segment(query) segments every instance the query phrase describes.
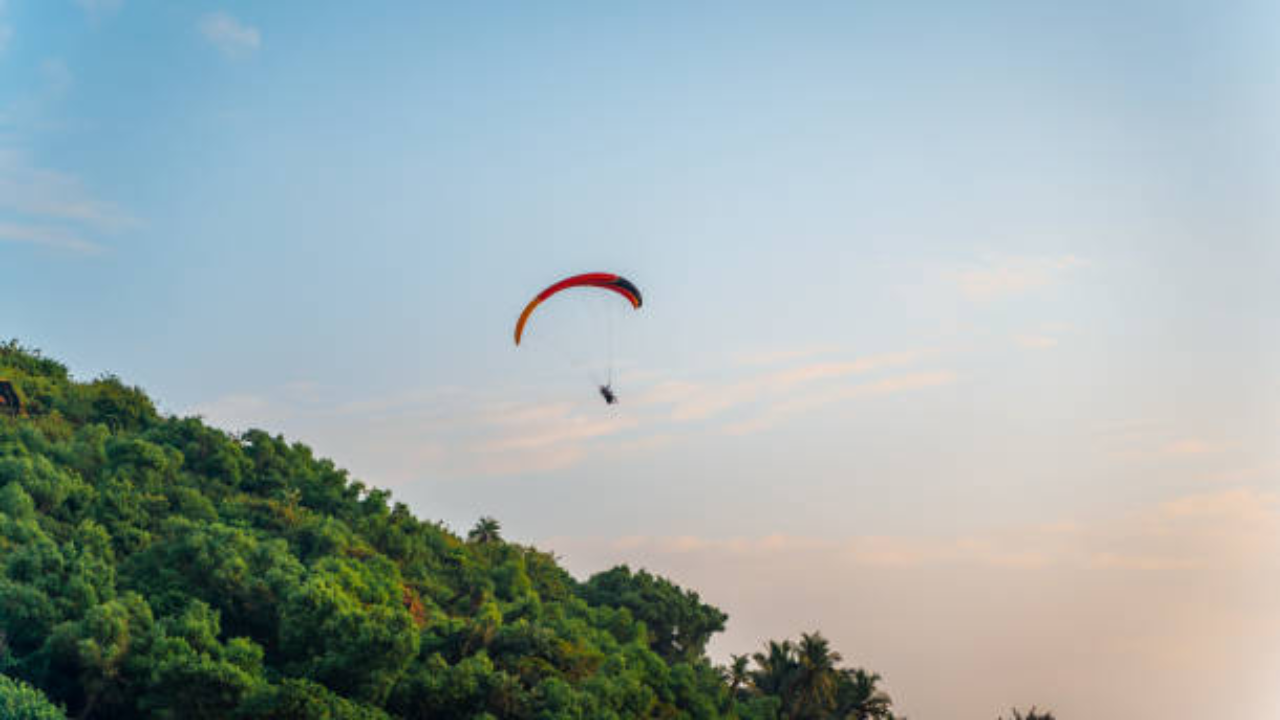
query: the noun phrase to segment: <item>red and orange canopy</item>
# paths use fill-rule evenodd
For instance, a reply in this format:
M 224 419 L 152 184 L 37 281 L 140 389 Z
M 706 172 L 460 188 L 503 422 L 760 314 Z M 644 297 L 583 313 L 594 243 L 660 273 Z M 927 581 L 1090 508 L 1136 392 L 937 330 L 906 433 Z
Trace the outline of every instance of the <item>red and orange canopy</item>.
M 546 299 L 564 290 L 575 287 L 597 287 L 613 291 L 627 299 L 638 310 L 642 304 L 641 294 L 634 284 L 619 275 L 604 273 L 587 273 L 566 278 L 546 288 L 531 300 L 520 315 L 515 327 L 515 343 L 519 345 L 525 324 L 535 308 Z

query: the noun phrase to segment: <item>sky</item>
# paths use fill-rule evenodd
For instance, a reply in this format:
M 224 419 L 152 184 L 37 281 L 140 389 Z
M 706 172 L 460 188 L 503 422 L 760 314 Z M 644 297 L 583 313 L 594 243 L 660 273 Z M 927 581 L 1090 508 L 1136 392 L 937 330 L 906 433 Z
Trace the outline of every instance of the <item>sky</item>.
M 986 719 L 1035 704 L 1066 718 L 1280 718 L 1280 290 L 1280 10 L 1266 2 L 427 3 L 165 2 L 137 0 L 0 0 L 0 332 L 64 361 L 82 379 L 112 372 L 148 391 L 168 414 L 199 415 L 232 432 L 258 426 L 303 442 L 426 517 L 464 532 L 480 515 L 499 518 L 506 537 L 554 551 L 579 578 L 625 561 L 670 576 L 731 616 L 711 650 L 717 660 L 819 628 L 849 662 L 879 671 L 899 710 L 913 718 Z M 640 312 L 578 290 L 543 305 L 518 349 L 510 339 L 517 313 L 542 286 L 586 270 L 622 273 L 645 292 Z M 617 406 L 602 404 L 588 373 L 607 364 L 610 332 Z

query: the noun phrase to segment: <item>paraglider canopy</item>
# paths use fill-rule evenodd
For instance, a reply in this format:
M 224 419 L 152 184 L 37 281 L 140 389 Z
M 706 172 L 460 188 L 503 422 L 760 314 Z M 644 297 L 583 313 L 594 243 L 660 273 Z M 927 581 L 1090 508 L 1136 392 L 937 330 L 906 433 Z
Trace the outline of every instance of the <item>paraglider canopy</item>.
M 549 286 L 531 300 L 520 315 L 515 327 L 514 336 L 516 346 L 520 344 L 525 325 L 534 309 L 541 303 L 552 296 L 566 289 L 577 287 L 597 287 L 615 292 L 627 299 L 636 310 L 642 306 L 642 297 L 638 288 L 628 280 L 618 275 L 598 272 L 577 275 L 564 279 Z

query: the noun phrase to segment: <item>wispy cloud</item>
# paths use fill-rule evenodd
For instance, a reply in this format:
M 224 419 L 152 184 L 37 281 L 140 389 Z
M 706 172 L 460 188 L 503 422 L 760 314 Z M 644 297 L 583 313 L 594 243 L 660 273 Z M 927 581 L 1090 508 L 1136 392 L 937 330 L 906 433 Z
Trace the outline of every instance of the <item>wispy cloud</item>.
M 103 251 L 102 243 L 90 238 L 94 235 L 112 234 L 138 227 L 141 223 L 117 205 L 94 196 L 76 175 L 34 166 L 23 154 L 0 146 L 0 240 L 27 243 L 79 253 L 93 253 Z M 48 71 L 63 78 L 60 82 L 68 82 L 64 66 L 56 64 Z
M 739 353 L 732 358 L 735 364 L 745 366 L 756 366 L 775 365 L 805 359 L 832 352 L 834 348 L 830 346 L 817 346 L 804 348 L 768 350 Z
M 1180 429 L 1172 423 L 1150 421 L 1128 424 L 1118 424 L 1098 429 L 1095 434 L 1107 453 L 1115 457 L 1157 462 L 1174 461 L 1180 464 L 1185 464 L 1192 460 L 1213 458 L 1220 459 L 1230 456 L 1232 451 L 1241 449 L 1243 445 L 1237 440 L 1217 435 L 1207 436 Z
M 970 300 L 987 301 L 1020 294 L 1049 285 L 1065 272 L 1087 265 L 1085 261 L 1073 255 L 1065 255 L 1056 257 L 1007 257 L 991 258 L 961 268 L 950 273 L 961 293 Z
M 264 393 L 232 393 L 186 409 L 233 431 L 265 426 L 316 442 L 321 450 L 374 482 L 394 484 L 425 476 L 516 476 L 566 469 L 598 457 L 654 452 L 696 432 L 751 433 L 781 423 L 808 408 L 875 395 L 883 395 L 948 384 L 956 379 L 951 371 L 925 371 L 884 376 L 858 384 L 846 384 L 851 377 L 902 367 L 928 355 L 929 351 L 901 351 L 773 368 L 722 382 L 651 378 L 649 387 L 637 387 L 618 409 L 605 407 L 592 395 L 566 401 L 562 396 L 546 401 L 513 402 L 497 399 L 508 394 L 497 390 L 440 389 L 350 400 L 309 384 L 296 384 Z M 716 418 L 750 406 L 757 414 L 726 427 L 712 424 L 691 428 L 687 424 Z
M 213 425 L 235 432 L 242 432 L 249 429 L 269 427 L 288 420 L 294 413 L 293 407 L 288 403 L 270 400 L 264 396 L 247 393 L 233 393 L 208 400 L 184 409 L 183 414 L 201 417 Z
M 17 152 L 0 148 L 0 208 L 22 214 L 79 223 L 99 231 L 115 232 L 135 227 L 139 222 L 116 205 L 97 198 L 87 191 L 78 177 L 67 173 L 35 167 Z
M 74 232 L 62 227 L 17 224 L 0 221 L 0 241 L 28 243 L 80 253 L 91 254 L 101 252 L 101 246 L 84 239 Z
M 615 415 L 588 415 L 577 411 L 572 404 L 558 403 L 540 406 L 490 408 L 471 419 L 478 437 L 461 445 L 457 468 L 466 471 L 489 475 L 505 475 L 535 472 L 545 472 L 566 468 L 582 460 L 596 440 L 622 432 L 636 425 L 635 418 Z
M 7 104 L 0 109 L 0 242 L 22 243 L 78 254 L 93 254 L 103 251 L 103 246 L 95 236 L 116 233 L 139 226 L 139 221 L 117 205 L 95 196 L 75 174 L 43 167 L 18 147 L 30 143 L 31 129 L 41 127 L 50 107 L 73 89 L 75 78 L 67 63 L 60 58 L 50 57 L 40 63 L 38 76 L 42 82 L 35 84 L 31 90 L 6 99 Z M 0 0 L 0 47 L 4 44 L 8 30 L 5 20 L 5 0 Z
M 1228 449 L 1228 444 L 1210 442 L 1200 438 L 1184 438 L 1167 444 L 1160 448 L 1161 454 L 1178 456 L 1199 455 L 1218 453 Z
M 1021 347 L 1029 349 L 1047 349 L 1055 347 L 1059 344 L 1058 339 L 1046 335 L 1030 334 L 1020 334 L 1015 337 L 1015 342 Z
M 1280 639 L 1280 559 L 1280 497 L 1255 488 L 1240 487 L 1220 492 L 1172 497 L 1126 514 L 981 529 L 956 534 L 802 535 L 762 531 L 745 536 L 715 537 L 692 535 L 557 537 L 537 543 L 557 553 L 579 577 L 622 563 L 649 569 L 698 590 L 706 601 L 724 609 L 732 620 L 710 648 L 716 658 L 758 649 L 765 638 L 787 637 L 817 625 L 835 645 L 858 652 L 856 660 L 886 672 L 911 715 L 994 717 L 1015 686 L 1051 699 L 1054 709 L 1084 716 L 1102 700 L 1120 711 L 1114 717 L 1179 717 L 1187 697 L 1177 697 L 1165 708 L 1133 696 L 1162 697 L 1162 691 L 1190 682 L 1234 687 L 1233 696 L 1274 693 L 1273 673 L 1264 672 Z M 1073 692 L 1055 696 L 1064 657 L 1080 658 L 1071 686 L 1100 689 L 1078 699 Z M 929 701 L 920 689 L 937 687 L 940 665 L 918 661 L 924 655 L 947 667 L 948 688 Z M 985 684 L 994 668 L 1012 683 L 989 690 Z M 1236 712 L 1235 717 L 1271 717 L 1264 714 Z
M 863 397 L 892 394 L 948 385 L 956 382 L 957 376 L 953 371 L 941 370 L 897 375 L 866 383 L 851 386 L 829 389 L 776 403 L 754 417 L 727 425 L 724 429 L 727 434 L 740 435 L 754 433 L 773 428 L 787 421 L 826 406 L 852 401 Z
M 1205 481 L 1216 483 L 1237 483 L 1249 481 L 1255 481 L 1270 482 L 1272 487 L 1280 487 L 1280 461 L 1273 460 L 1259 463 L 1233 467 L 1228 469 L 1215 471 L 1202 476 Z
M 886 567 L 916 567 L 946 565 L 970 565 L 1032 570 L 1054 567 L 1076 570 L 1162 570 L 1205 569 L 1264 561 L 1275 566 L 1280 563 L 1271 553 L 1280 541 L 1280 495 L 1245 486 L 1216 492 L 1181 496 L 1117 517 L 995 529 L 986 532 L 946 537 L 865 535 L 846 537 L 811 537 L 772 533 L 752 537 L 644 536 L 581 539 L 549 538 L 545 544 L 558 550 L 594 548 L 637 557 L 695 553 L 741 557 L 823 555 L 833 564 Z
M 564 402 L 502 402 L 480 393 L 455 391 L 420 393 L 411 398 L 368 398 L 355 403 L 328 398 L 322 388 L 296 384 L 266 393 L 234 393 L 186 408 L 185 413 L 201 416 L 214 425 L 235 431 L 261 426 L 307 439 L 369 480 L 381 484 L 397 484 L 425 477 L 518 476 L 564 469 L 580 463 L 602 447 L 602 442 L 638 426 L 638 418 L 620 414 L 591 412 L 597 404 L 581 405 Z M 621 445 L 639 441 L 633 437 Z
M 215 12 L 205 15 L 200 22 L 200 31 L 207 40 L 229 58 L 237 58 L 247 56 L 258 50 L 261 45 L 261 34 L 258 28 L 244 23 L 224 12 Z
M 545 544 L 556 549 L 595 548 L 621 553 L 662 554 L 695 552 L 752 557 L 773 554 L 785 556 L 813 552 L 842 557 L 847 564 L 889 567 L 916 567 L 936 565 L 980 565 L 1039 570 L 1050 566 L 1078 570 L 1152 570 L 1215 569 L 1260 563 L 1280 568 L 1280 561 L 1273 552 L 1280 542 L 1280 495 L 1244 486 L 1215 492 L 1179 496 L 1121 516 L 1099 519 L 1013 527 L 951 537 L 895 536 L 808 537 L 774 533 L 753 537 L 629 536 L 607 539 L 550 538 Z
M 676 380 L 656 384 L 636 399 L 641 404 L 670 406 L 670 419 L 680 422 L 705 420 L 744 406 L 775 402 L 780 397 L 804 388 L 872 371 L 902 366 L 915 361 L 924 355 L 924 351 L 904 351 L 866 356 L 842 361 L 814 362 L 761 373 L 742 379 L 721 383 L 708 382 L 698 383 Z

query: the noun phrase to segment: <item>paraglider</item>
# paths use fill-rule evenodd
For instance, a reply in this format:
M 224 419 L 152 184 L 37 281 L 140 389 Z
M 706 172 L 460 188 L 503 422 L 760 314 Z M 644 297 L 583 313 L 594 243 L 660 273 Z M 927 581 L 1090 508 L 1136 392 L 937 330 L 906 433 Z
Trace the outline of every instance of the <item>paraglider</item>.
M 526 325 L 535 309 L 545 301 L 563 291 L 573 288 L 597 288 L 613 292 L 625 299 L 637 311 L 643 304 L 642 296 L 638 288 L 627 279 L 615 274 L 596 272 L 576 275 L 564 279 L 550 285 L 535 296 L 525 307 L 518 318 L 514 331 L 515 345 L 520 346 Z M 610 363 L 607 380 L 601 383 L 597 380 L 599 392 L 607 404 L 617 404 L 617 398 L 612 388 L 612 357 Z M 612 333 L 610 329 L 610 342 L 612 342 Z
M 545 300 L 564 290 L 575 287 L 597 287 L 614 291 L 628 300 L 636 310 L 642 306 L 641 294 L 634 284 L 618 275 L 603 273 L 587 273 L 570 277 L 553 284 L 541 292 L 525 307 L 518 320 L 515 329 L 515 345 L 520 344 L 525 325 L 534 309 Z

